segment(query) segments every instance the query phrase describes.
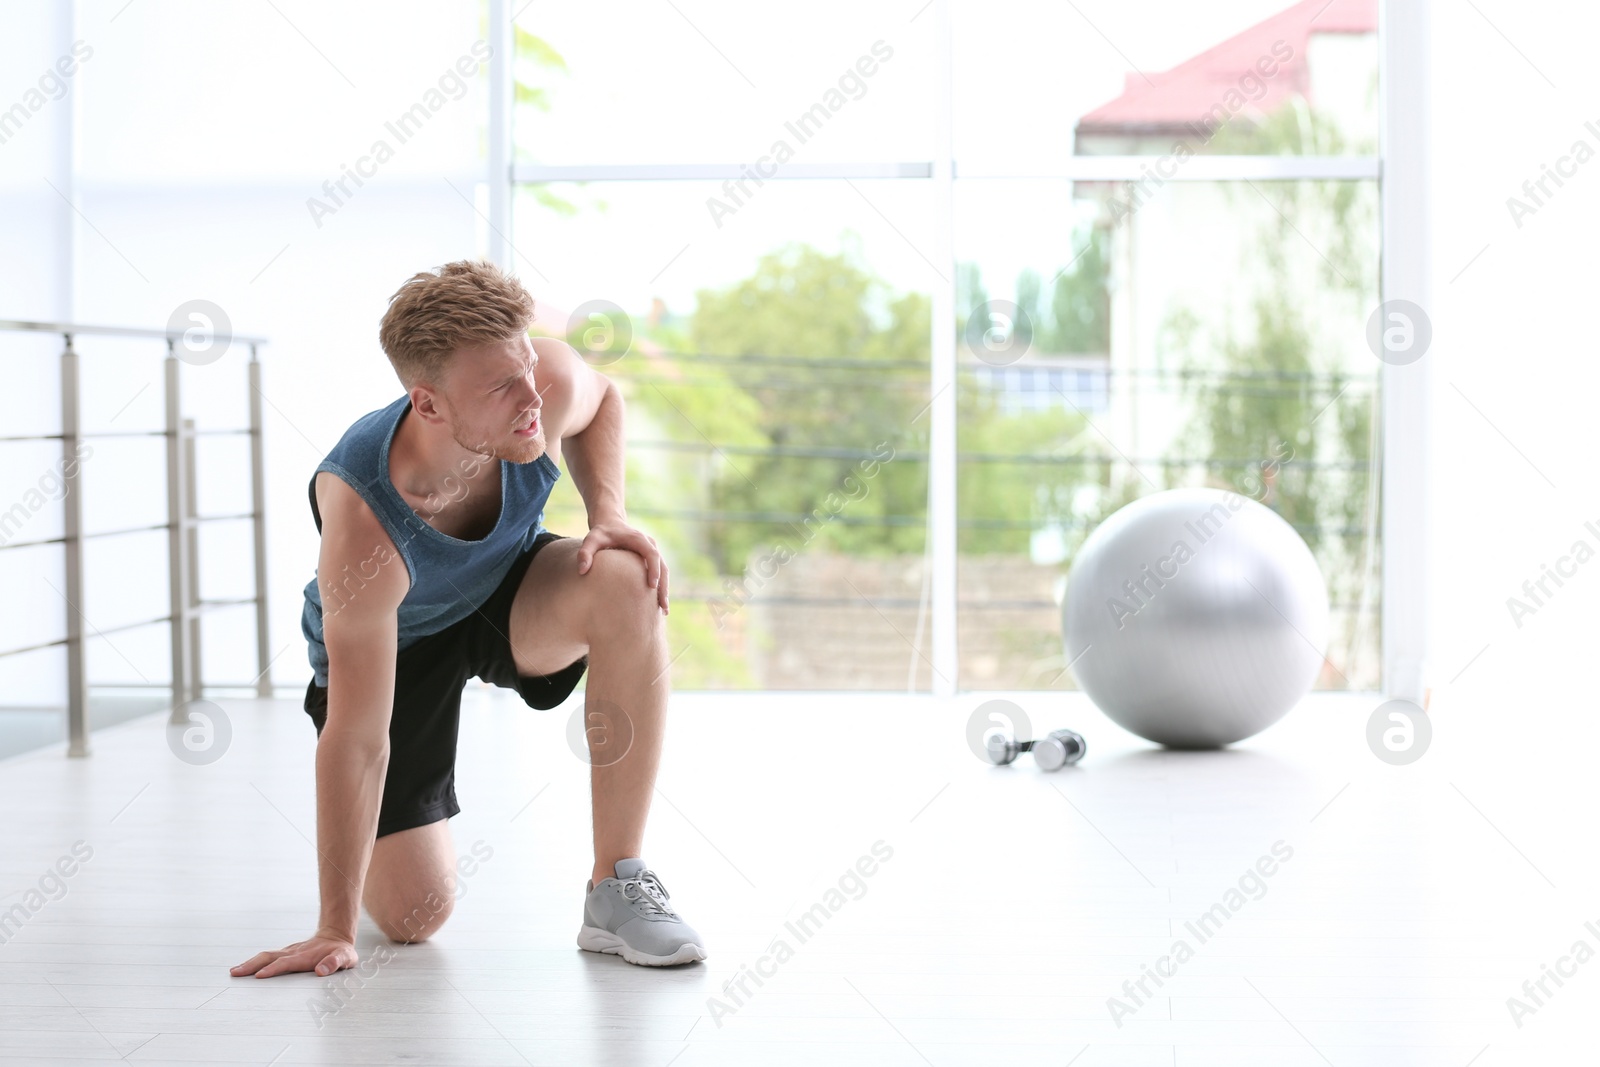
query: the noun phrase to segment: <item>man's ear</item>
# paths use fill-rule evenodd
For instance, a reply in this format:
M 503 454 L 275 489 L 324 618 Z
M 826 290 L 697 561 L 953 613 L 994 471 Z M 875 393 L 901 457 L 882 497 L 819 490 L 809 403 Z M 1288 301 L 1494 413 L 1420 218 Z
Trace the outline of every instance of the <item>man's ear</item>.
M 425 421 L 434 422 L 443 422 L 443 417 L 439 411 L 434 387 L 424 383 L 419 383 L 410 390 L 411 403 L 415 413 Z

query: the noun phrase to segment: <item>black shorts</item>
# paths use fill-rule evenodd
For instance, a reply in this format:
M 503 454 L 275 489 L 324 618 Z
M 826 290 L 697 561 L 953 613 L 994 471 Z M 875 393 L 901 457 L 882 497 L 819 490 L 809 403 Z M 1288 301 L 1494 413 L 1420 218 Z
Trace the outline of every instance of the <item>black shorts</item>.
M 498 587 L 476 611 L 446 629 L 426 636 L 397 653 L 394 701 L 389 731 L 390 751 L 376 833 L 378 837 L 452 817 L 461 811 L 453 788 L 461 694 L 468 678 L 476 677 L 498 686 L 517 690 L 526 704 L 540 710 L 556 707 L 571 695 L 587 666 L 587 655 L 553 675 L 519 676 L 509 641 L 511 605 L 521 581 L 536 552 L 561 536 L 545 529 L 530 548 L 518 556 Z M 320 737 L 327 715 L 327 690 L 311 679 L 303 703 Z

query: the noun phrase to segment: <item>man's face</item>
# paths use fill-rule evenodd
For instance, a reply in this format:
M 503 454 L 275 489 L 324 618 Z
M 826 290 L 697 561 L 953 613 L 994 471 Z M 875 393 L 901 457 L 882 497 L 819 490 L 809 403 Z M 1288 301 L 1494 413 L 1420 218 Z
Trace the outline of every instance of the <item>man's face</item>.
M 455 351 L 440 407 L 456 443 L 470 451 L 521 464 L 535 461 L 547 448 L 541 408 L 542 401 L 535 384 L 535 368 L 539 360 L 527 335 Z M 522 429 L 531 425 L 531 433 Z

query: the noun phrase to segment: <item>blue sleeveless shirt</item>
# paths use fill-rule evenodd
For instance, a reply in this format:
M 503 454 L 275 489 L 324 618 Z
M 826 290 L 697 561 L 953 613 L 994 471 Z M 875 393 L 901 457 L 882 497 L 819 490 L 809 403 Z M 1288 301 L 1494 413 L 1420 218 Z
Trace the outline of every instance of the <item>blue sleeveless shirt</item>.
M 531 547 L 543 527 L 543 508 L 561 471 L 547 453 L 524 465 L 500 459 L 501 509 L 494 529 L 483 539 L 468 542 L 446 534 L 425 522 L 397 492 L 389 473 L 390 446 L 400 421 L 411 408 L 409 393 L 384 408 L 360 417 L 314 470 L 309 487 L 311 510 L 319 532 L 323 529 L 315 492 L 316 473 L 329 471 L 352 487 L 372 510 L 395 545 L 412 581 L 397 610 L 398 651 L 469 616 L 489 597 L 505 577 L 516 557 Z M 323 631 L 323 605 L 316 577 L 305 586 L 302 625 L 317 686 L 328 685 L 328 658 Z M 343 584 L 353 592 L 360 588 L 362 575 L 351 573 Z M 369 581 L 380 562 L 363 563 Z

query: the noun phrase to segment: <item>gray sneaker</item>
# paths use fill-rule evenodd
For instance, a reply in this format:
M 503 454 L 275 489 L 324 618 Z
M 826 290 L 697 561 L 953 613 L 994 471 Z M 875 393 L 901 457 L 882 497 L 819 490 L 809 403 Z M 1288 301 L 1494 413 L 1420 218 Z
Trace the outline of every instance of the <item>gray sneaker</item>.
M 577 939 L 579 947 L 588 951 L 621 955 L 629 963 L 648 966 L 668 966 L 707 959 L 703 938 L 671 908 L 666 889 L 654 872 L 647 869 L 642 859 L 628 858 L 615 863 L 616 878 L 604 878 L 597 887 L 587 881 L 584 920 Z

